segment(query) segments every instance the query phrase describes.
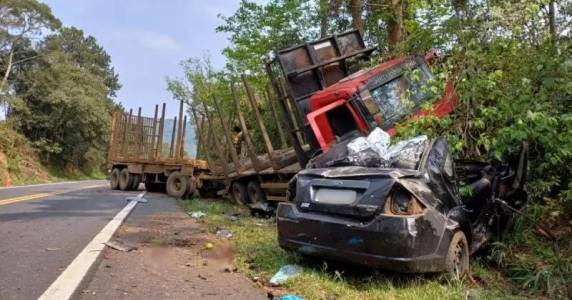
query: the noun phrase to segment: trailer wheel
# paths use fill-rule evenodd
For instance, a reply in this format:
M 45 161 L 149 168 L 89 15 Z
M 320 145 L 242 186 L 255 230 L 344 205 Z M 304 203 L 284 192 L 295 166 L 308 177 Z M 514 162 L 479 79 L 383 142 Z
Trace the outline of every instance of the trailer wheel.
M 119 182 L 120 172 L 119 168 L 114 167 L 111 172 L 110 177 L 110 188 L 113 190 L 118 190 L 119 188 Z
M 133 178 L 126 167 L 120 171 L 119 182 L 119 186 L 120 190 L 129 190 L 133 184 Z
M 181 175 L 179 171 L 175 171 L 170 174 L 167 180 L 166 186 L 168 195 L 177 198 L 182 198 L 187 192 L 188 187 L 189 183 L 189 180 L 187 176 Z
M 248 196 L 249 197 L 251 202 L 254 203 L 263 203 L 267 202 L 265 193 L 262 190 L 259 183 L 256 181 L 250 181 L 248 184 L 247 188 Z
M 231 191 L 233 199 L 239 204 L 245 205 L 248 204 L 249 200 L 248 196 L 247 189 L 243 183 L 239 182 L 233 182 L 232 184 Z
M 132 184 L 130 188 L 130 190 L 138 190 L 138 188 L 141 182 L 141 175 L 139 174 L 131 174 L 129 175 L 133 178 L 132 180 Z
M 462 276 L 466 275 L 469 271 L 469 249 L 467 240 L 464 233 L 461 231 L 457 231 L 453 236 L 450 243 L 446 259 L 446 272 L 454 274 L 458 274 L 458 276 Z

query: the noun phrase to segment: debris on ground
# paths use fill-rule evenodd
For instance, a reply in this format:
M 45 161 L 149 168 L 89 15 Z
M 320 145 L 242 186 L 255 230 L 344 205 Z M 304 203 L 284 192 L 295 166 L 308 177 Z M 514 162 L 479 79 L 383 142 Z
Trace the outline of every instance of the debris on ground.
M 288 294 L 289 295 L 284 295 L 279 298 L 281 300 L 303 300 L 305 299 L 301 297 L 296 295 Z
M 138 248 L 136 247 L 117 240 L 113 240 L 105 243 L 105 245 L 115 250 L 116 250 L 124 252 L 129 252 Z
M 236 212 L 233 212 L 225 214 L 225 218 L 229 220 L 234 222 L 239 220 L 240 214 L 241 213 Z
M 209 242 L 205 244 L 205 249 L 210 250 L 211 250 L 215 247 L 214 246 L 212 243 Z
M 195 211 L 190 213 L 190 217 L 194 219 L 199 219 L 207 215 L 206 214 L 206 213 L 199 211 Z
M 217 236 L 223 239 L 230 239 L 232 236 L 233 235 L 231 231 L 227 229 L 218 229 L 216 233 Z
M 279 270 L 270 280 L 270 284 L 274 286 L 278 286 L 282 284 L 288 280 L 299 275 L 302 271 L 301 267 L 297 265 L 283 265 Z
M 61 248 L 53 247 L 49 247 L 44 249 L 47 251 L 56 251 L 61 250 Z

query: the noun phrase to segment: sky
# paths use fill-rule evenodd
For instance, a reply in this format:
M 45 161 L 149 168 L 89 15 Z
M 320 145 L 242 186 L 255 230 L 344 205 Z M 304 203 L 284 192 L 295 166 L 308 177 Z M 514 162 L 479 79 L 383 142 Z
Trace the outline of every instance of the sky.
M 209 55 L 215 68 L 223 68 L 224 58 L 220 51 L 229 44 L 226 34 L 215 32 L 215 28 L 222 22 L 216 15 L 220 14 L 230 16 L 238 7 L 240 0 L 120 0 L 42 0 L 51 7 L 54 15 L 60 19 L 64 26 L 74 26 L 83 30 L 85 34 L 93 36 L 111 57 L 113 66 L 118 74 L 122 87 L 116 98 L 128 109 L 142 107 L 144 115 L 152 116 L 155 104 L 167 102 L 167 118 L 177 115 L 178 105 L 166 89 L 166 78 L 183 77 L 179 62 L 190 57 L 201 57 Z

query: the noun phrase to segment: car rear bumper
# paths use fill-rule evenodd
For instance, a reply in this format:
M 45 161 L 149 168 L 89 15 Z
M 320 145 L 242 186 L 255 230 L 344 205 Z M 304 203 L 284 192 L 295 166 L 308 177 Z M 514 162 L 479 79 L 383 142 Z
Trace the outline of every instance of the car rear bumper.
M 428 211 L 423 215 L 411 217 L 379 216 L 368 222 L 358 222 L 321 213 L 301 212 L 293 203 L 279 203 L 277 216 L 279 244 L 284 249 L 293 250 L 306 255 L 322 257 L 399 272 L 410 273 L 441 272 L 445 270 L 445 258 L 452 235 L 451 231 L 445 229 L 445 219 Z

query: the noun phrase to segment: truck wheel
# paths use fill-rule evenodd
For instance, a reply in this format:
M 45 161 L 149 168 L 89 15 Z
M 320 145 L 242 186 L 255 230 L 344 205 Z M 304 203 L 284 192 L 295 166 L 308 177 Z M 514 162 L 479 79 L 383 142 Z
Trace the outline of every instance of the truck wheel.
M 141 175 L 139 174 L 130 174 L 133 179 L 132 182 L 132 186 L 131 184 L 130 190 L 138 190 L 138 188 L 141 182 Z
M 248 183 L 247 190 L 248 196 L 250 199 L 252 203 L 263 203 L 267 202 L 265 193 L 262 190 L 259 183 L 256 181 L 251 181 Z
M 449 273 L 457 274 L 460 276 L 466 275 L 469 271 L 469 249 L 467 240 L 464 233 L 461 231 L 457 231 L 453 236 L 450 243 L 446 259 L 446 271 Z
M 233 182 L 232 184 L 231 191 L 233 199 L 239 204 L 246 205 L 249 201 L 247 190 L 247 189 L 243 183 L 237 182 Z
M 175 171 L 170 174 L 167 180 L 167 184 L 166 184 L 168 196 L 169 195 L 176 198 L 182 198 L 186 194 L 189 184 L 189 180 L 187 176 L 181 175 L 179 171 Z
M 118 190 L 119 188 L 119 182 L 120 172 L 119 168 L 113 168 L 110 175 L 110 188 L 113 190 Z
M 192 197 L 197 189 L 196 186 L 197 186 L 196 182 L 196 178 L 194 176 L 190 176 L 188 182 L 187 195 L 190 199 Z
M 126 167 L 120 171 L 119 182 L 119 186 L 120 190 L 129 190 L 133 183 L 133 178 Z

